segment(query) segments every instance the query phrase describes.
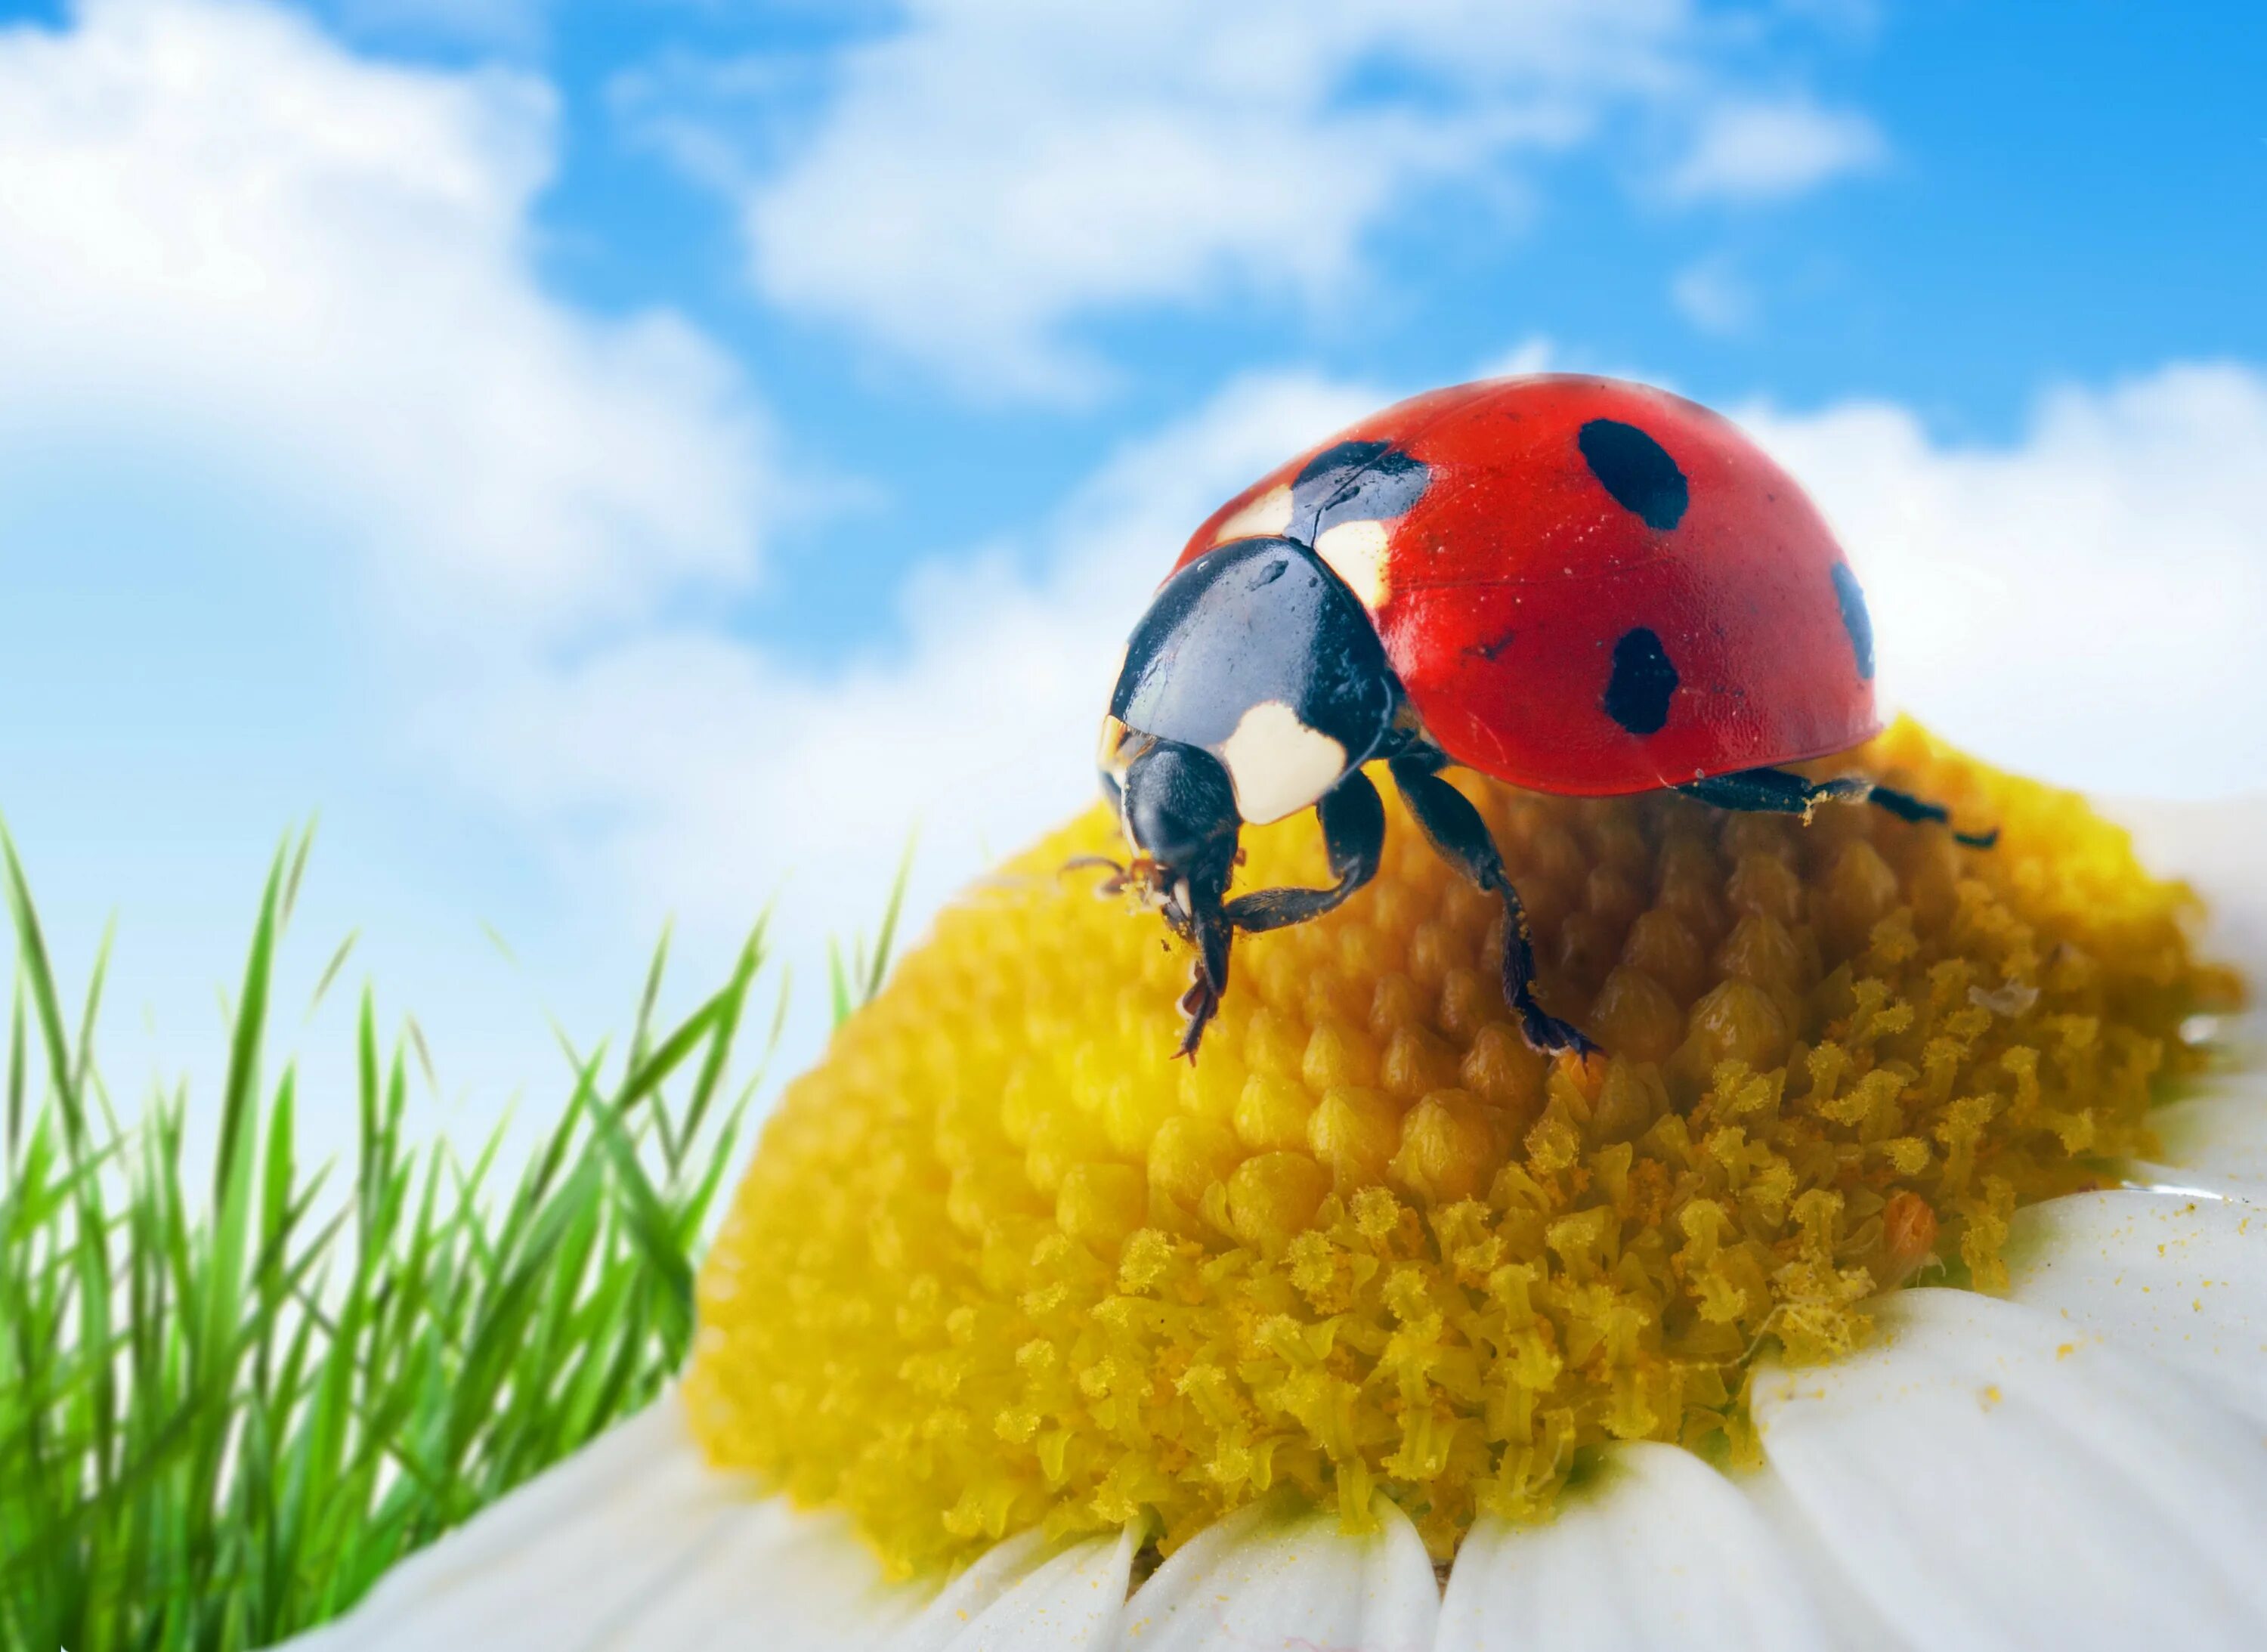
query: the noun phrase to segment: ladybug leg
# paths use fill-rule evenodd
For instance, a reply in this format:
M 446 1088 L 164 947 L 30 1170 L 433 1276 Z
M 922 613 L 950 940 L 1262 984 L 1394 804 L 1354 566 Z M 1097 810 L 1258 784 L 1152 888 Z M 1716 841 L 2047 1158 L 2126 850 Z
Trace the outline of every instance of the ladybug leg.
M 1330 888 L 1276 888 L 1246 894 L 1227 903 L 1225 915 L 1236 929 L 1256 933 L 1296 924 L 1326 914 L 1369 882 L 1379 869 L 1385 833 L 1385 814 L 1376 787 L 1359 768 L 1354 768 L 1317 803 L 1317 812 L 1324 834 L 1329 866 L 1336 881 Z
M 1483 819 L 1469 800 L 1436 773 L 1446 760 L 1438 751 L 1420 745 L 1390 760 L 1389 765 L 1401 796 L 1435 852 L 1480 887 L 1500 895 L 1508 919 L 1502 970 L 1507 1001 L 1520 1015 L 1524 1036 L 1530 1046 L 1542 1053 L 1589 1054 L 1596 1046 L 1573 1024 L 1550 1015 L 1535 1000 L 1536 966 L 1531 930 L 1518 895 Z
M 1189 912 L 1168 911 L 1168 921 L 1194 943 L 1198 955 L 1192 982 L 1178 1003 L 1187 1020 L 1176 1054 L 1193 1060 L 1207 1027 L 1216 1013 L 1227 985 L 1234 928 L 1216 893 L 1192 894 Z
M 1819 804 L 1830 801 L 1866 802 L 1906 821 L 1949 824 L 1949 811 L 1942 805 L 1854 776 L 1815 782 L 1782 769 L 1761 768 L 1706 778 L 1675 789 L 1715 806 L 1735 811 L 1794 814 L 1808 821 Z M 1954 831 L 1955 840 L 1970 848 L 1989 848 L 1997 841 L 1997 829 L 1977 833 Z
M 1876 785 L 1870 788 L 1867 801 L 1903 820 L 1949 823 L 1949 812 L 1943 805 L 1921 799 L 1893 789 Z M 1996 842 L 1999 833 L 1996 827 L 1979 833 L 1952 832 L 1955 841 L 1966 846 L 1979 848 L 1991 848 Z
M 1791 772 L 1772 768 L 1759 768 L 1705 778 L 1679 786 L 1676 789 L 1712 805 L 1735 811 L 1781 813 L 1799 816 L 1807 823 L 1820 803 L 1830 801 L 1864 801 L 1872 789 L 1867 782 L 1852 776 L 1816 783 Z

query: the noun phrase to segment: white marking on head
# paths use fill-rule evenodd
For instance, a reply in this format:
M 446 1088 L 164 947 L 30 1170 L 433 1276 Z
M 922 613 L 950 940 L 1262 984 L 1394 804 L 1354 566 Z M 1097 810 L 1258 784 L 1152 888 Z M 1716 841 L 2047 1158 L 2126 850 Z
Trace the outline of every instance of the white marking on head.
M 1291 488 L 1287 483 L 1256 497 L 1222 523 L 1212 543 L 1215 546 L 1236 540 L 1258 537 L 1280 537 L 1287 534 L 1292 522 L 1293 499 Z
M 1345 775 L 1347 752 L 1341 743 L 1304 724 L 1288 705 L 1271 701 L 1254 705 L 1244 715 L 1233 733 L 1214 752 L 1229 772 L 1241 816 L 1250 825 L 1267 824 L 1313 804 Z
M 1382 521 L 1365 519 L 1340 522 L 1318 536 L 1313 549 L 1350 588 L 1365 606 L 1374 613 L 1382 608 L 1390 592 L 1386 566 L 1390 525 Z

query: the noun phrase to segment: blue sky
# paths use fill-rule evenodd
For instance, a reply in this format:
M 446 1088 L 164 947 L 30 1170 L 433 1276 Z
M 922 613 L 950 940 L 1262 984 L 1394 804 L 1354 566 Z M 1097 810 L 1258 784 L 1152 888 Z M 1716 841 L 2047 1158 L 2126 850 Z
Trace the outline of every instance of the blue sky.
M 1517 365 L 1617 370 L 1666 382 L 1741 415 L 1816 491 L 1870 580 L 1889 693 L 1996 759 L 2109 793 L 2227 793 L 2267 777 L 2267 695 L 2251 666 L 2267 609 L 2267 329 L 2256 296 L 2267 261 L 2267 44 L 2239 7 L 1571 0 L 1078 8 L 973 0 L 834 8 L 421 0 L 108 0 L 0 11 L 0 798 L 76 968 L 120 913 L 113 1078 L 207 1069 L 258 876 L 280 831 L 319 810 L 324 835 L 293 963 L 302 988 L 348 928 L 391 1014 L 414 1005 L 434 1035 L 446 1115 L 477 1122 L 555 1074 L 542 1007 L 586 1037 L 616 1023 L 662 916 L 675 913 L 693 969 L 713 966 L 767 899 L 809 988 L 825 936 L 867 921 L 899 844 L 921 822 L 917 910 L 1083 800 L 1098 673 L 1189 525 L 1254 473 L 1390 396 Z M 335 1050 L 335 1010 L 303 1040 Z
M 2234 5 L 2183 8 L 2176 22 L 2137 5 L 1928 3 L 1897 7 L 1830 4 L 1700 13 L 1686 72 L 1706 84 L 1600 117 L 1600 130 L 1540 154 L 1406 180 L 1355 237 L 1356 271 L 1322 303 L 1288 301 L 1260 278 L 1196 283 L 1128 303 L 1069 306 L 1057 334 L 1107 370 L 1108 390 L 1030 401 L 983 396 L 980 356 L 948 395 L 931 373 L 808 305 L 766 304 L 715 166 L 753 180 L 793 164 L 838 106 L 844 53 L 904 38 L 889 7 L 515 6 L 450 34 L 414 9 L 349 3 L 329 15 L 370 48 L 457 65 L 507 55 L 540 68 L 564 100 L 564 168 L 538 209 L 543 276 L 560 293 L 603 312 L 667 304 L 738 355 L 782 414 L 796 459 L 872 488 L 855 529 L 860 567 L 893 571 L 1028 523 L 1126 437 L 1200 400 L 1237 365 L 1288 361 L 1390 385 L 1455 381 L 1524 336 L 1546 335 L 1576 355 L 1671 378 L 1713 403 L 1766 397 L 1802 406 L 1862 393 L 1896 399 L 1950 439 L 2012 440 L 2043 383 L 2108 380 L 2178 358 L 2267 356 L 2267 318 L 2255 295 L 2267 261 L 2267 122 L 2256 113 L 2267 51 Z M 1668 185 L 1711 97 L 1778 101 L 1850 121 L 1875 135 L 1817 175 L 1678 193 Z M 782 541 L 765 587 L 738 617 L 750 634 L 819 660 L 889 637 L 889 612 L 837 571 L 843 524 L 833 517 Z M 1327 99 L 1341 110 L 1397 96 L 1389 29 L 1375 55 L 1349 63 Z M 665 128 L 691 124 L 728 159 L 686 165 Z

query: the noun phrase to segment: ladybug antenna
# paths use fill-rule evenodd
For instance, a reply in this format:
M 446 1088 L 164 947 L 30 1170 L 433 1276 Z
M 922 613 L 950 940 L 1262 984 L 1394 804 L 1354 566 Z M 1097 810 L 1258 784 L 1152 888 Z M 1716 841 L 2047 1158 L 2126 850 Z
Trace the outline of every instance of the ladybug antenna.
M 1097 854 L 1077 855 L 1067 861 L 1058 870 L 1060 877 L 1087 870 L 1107 870 L 1111 875 L 1095 887 L 1097 897 L 1108 898 L 1121 893 L 1128 885 L 1130 876 L 1128 867 L 1108 856 Z

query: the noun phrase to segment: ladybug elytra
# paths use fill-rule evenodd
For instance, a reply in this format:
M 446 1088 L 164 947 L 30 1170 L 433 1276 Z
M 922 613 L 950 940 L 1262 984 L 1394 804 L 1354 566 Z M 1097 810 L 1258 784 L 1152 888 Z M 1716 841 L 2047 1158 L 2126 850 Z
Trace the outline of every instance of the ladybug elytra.
M 1813 782 L 1779 766 L 1845 751 L 1875 734 L 1873 638 L 1862 593 L 1830 532 L 1801 489 L 1727 420 L 1669 393 L 1609 378 L 1552 375 L 1493 380 L 1439 390 L 1388 407 L 1251 485 L 1200 525 L 1134 631 L 1103 724 L 1098 767 L 1134 857 L 1111 886 L 1132 885 L 1197 950 L 1179 1053 L 1193 1054 L 1226 988 L 1233 934 L 1291 926 L 1332 911 L 1376 874 L 1386 816 L 1363 765 L 1382 760 L 1433 848 L 1508 908 L 1503 986 L 1529 1042 L 1544 1052 L 1590 1050 L 1584 1034 L 1537 1004 L 1531 937 L 1515 891 L 1480 815 L 1439 773 L 1455 763 L 1535 791 L 1603 797 L 1670 787 L 1724 808 L 1804 815 L 1826 800 L 1867 801 L 1907 819 L 1945 821 L 1944 808 L 1855 777 Z M 1314 807 L 1324 832 L 1332 885 L 1228 895 L 1241 830 Z

